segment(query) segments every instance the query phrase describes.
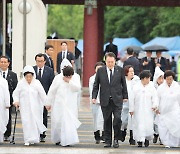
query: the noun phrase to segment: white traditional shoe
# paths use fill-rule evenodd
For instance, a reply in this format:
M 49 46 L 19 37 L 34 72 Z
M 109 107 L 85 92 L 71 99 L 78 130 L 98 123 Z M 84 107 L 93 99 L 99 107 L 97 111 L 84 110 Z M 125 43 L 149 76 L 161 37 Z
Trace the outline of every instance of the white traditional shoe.
M 26 146 L 27 146 L 31 145 L 28 143 L 23 144 Z
M 165 146 L 165 148 L 170 148 L 170 146 Z
M 29 144 L 34 145 L 36 143 L 31 143 Z

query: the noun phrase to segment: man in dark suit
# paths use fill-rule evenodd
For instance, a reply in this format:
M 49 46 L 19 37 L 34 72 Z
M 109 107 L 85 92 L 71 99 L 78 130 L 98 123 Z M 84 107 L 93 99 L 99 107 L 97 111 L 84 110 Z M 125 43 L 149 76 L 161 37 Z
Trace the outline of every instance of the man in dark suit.
M 155 60 L 156 66 L 159 66 L 162 71 L 165 72 L 167 68 L 167 59 L 163 57 L 162 56 L 162 52 L 161 51 L 157 51 L 156 53 L 156 57 L 157 56 Z
M 9 109 L 9 121 L 8 123 L 6 132 L 4 134 L 4 141 L 8 141 L 10 140 L 11 132 L 12 121 L 11 117 L 12 109 L 13 106 L 12 105 L 13 101 L 12 94 L 15 89 L 17 85 L 18 80 L 17 79 L 17 74 L 10 70 L 8 68 L 10 64 L 10 62 L 8 58 L 9 57 L 3 56 L 1 56 L 0 59 L 0 68 L 2 73 L 2 77 L 6 79 L 8 83 L 10 96 L 10 101 L 11 107 Z
M 45 48 L 45 57 L 46 61 L 45 65 L 53 69 L 54 72 L 54 66 L 53 61 L 51 57 L 52 54 L 54 50 L 54 47 L 51 45 L 46 45 Z
M 140 65 L 139 60 L 135 57 L 133 55 L 133 49 L 132 48 L 128 48 L 127 50 L 127 54 L 128 56 L 126 61 L 124 61 L 123 68 L 128 65 L 129 65 L 133 66 L 134 70 L 134 74 L 137 75 L 139 75 L 140 71 Z
M 113 40 L 111 37 L 109 40 L 109 45 L 106 46 L 104 54 L 108 53 L 109 52 L 113 52 L 115 55 L 117 60 L 118 51 L 118 47 L 112 43 L 113 41 Z
M 64 58 L 68 59 L 71 63 L 73 65 L 74 65 L 74 61 L 75 57 L 74 57 L 73 53 L 69 52 L 67 49 L 67 42 L 61 42 L 61 45 L 62 51 L 58 53 L 57 58 L 57 72 L 60 73 L 61 71 L 60 67 L 61 63 Z
M 114 134 L 114 138 L 113 145 L 114 149 L 119 147 L 118 139 L 119 140 L 121 136 L 120 132 L 121 128 L 121 114 L 123 102 L 123 100 L 127 102 L 128 96 L 125 78 L 124 71 L 121 67 L 117 66 L 115 66 L 116 58 L 114 54 L 115 53 L 110 52 L 106 54 L 106 66 L 102 67 L 98 69 L 93 87 L 92 98 L 92 103 L 96 103 L 96 99 L 98 94 L 99 88 L 100 86 L 100 103 L 103 114 L 104 122 L 105 143 L 104 147 L 111 147 L 112 141 L 112 113 L 114 116 L 113 124 Z
M 149 70 L 152 75 L 151 80 L 153 79 L 154 74 L 156 65 L 154 60 L 155 59 L 150 56 L 152 56 L 152 52 L 150 51 L 146 51 L 146 57 L 143 57 L 140 62 L 141 66 L 141 70 L 143 71 L 144 70 Z
M 46 93 L 47 94 L 50 87 L 54 78 L 54 74 L 53 69 L 47 66 L 45 66 L 45 58 L 44 54 L 40 54 L 42 53 L 38 54 L 35 57 L 36 62 L 36 66 L 33 66 L 34 69 L 36 73 L 36 77 L 41 83 Z M 47 116 L 48 112 L 46 108 L 44 106 L 43 119 L 43 123 L 46 127 L 47 129 L 47 120 L 48 122 Z M 45 131 L 44 133 L 40 135 L 40 142 L 45 142 L 45 136 L 46 138 Z

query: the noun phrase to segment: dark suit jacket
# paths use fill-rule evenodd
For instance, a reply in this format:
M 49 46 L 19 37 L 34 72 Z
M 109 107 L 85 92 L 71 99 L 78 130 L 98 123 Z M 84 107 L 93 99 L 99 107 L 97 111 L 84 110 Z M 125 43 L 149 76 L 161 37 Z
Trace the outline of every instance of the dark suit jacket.
M 115 66 L 114 69 L 114 73 L 112 77 L 112 81 L 110 85 L 108 78 L 107 70 L 106 66 L 99 68 L 96 74 L 95 82 L 94 82 L 92 95 L 92 99 L 96 99 L 98 94 L 99 88 L 100 86 L 100 102 L 101 106 L 107 106 L 109 102 L 110 94 L 112 97 L 113 101 L 116 106 L 122 106 L 123 100 L 124 99 L 128 99 L 128 96 L 126 82 L 123 68 L 119 67 L 120 66 Z
M 135 75 L 139 75 L 140 71 L 140 63 L 138 59 L 133 56 L 129 57 L 124 63 L 123 68 L 128 65 L 132 65 L 134 69 L 134 73 Z
M 141 66 L 141 70 L 149 70 L 151 72 L 152 76 L 152 78 L 153 78 L 156 65 L 154 59 L 155 58 L 151 58 L 151 59 L 148 64 L 143 66 L 143 62 L 146 61 L 147 63 L 147 57 L 143 57 L 145 58 L 142 58 L 140 62 Z
M 62 52 L 59 52 L 57 56 L 57 72 L 60 73 L 61 72 L 60 67 L 62 60 Z M 72 53 L 68 51 L 67 52 L 67 58 L 71 63 L 71 60 L 74 60 L 75 58 L 73 54 L 74 53 Z
M 44 54 L 45 56 L 46 61 L 45 65 L 53 69 L 54 72 L 54 65 L 51 57 L 48 58 L 46 54 Z M 49 60 L 49 58 L 51 62 L 51 66 Z
M 166 71 L 167 67 L 167 59 L 163 57 L 162 56 L 160 62 L 161 66 L 160 68 L 164 73 Z
M 13 100 L 12 94 L 16 87 L 18 82 L 17 75 L 17 74 L 10 70 L 8 70 L 8 73 L 6 79 L 8 83 L 10 95 L 10 103 L 12 106 Z
M 41 83 L 46 93 L 47 94 L 50 87 L 54 78 L 54 73 L 52 69 L 53 68 L 47 67 L 49 66 L 44 66 L 43 74 L 41 80 L 39 77 L 37 73 L 38 72 L 37 67 L 38 66 L 33 66 L 34 69 L 36 74 L 36 79 L 38 79 Z
M 105 54 L 108 52 L 112 52 L 116 55 L 116 59 L 118 54 L 118 49 L 116 45 L 112 44 L 108 44 L 110 45 L 107 45 L 105 50 Z

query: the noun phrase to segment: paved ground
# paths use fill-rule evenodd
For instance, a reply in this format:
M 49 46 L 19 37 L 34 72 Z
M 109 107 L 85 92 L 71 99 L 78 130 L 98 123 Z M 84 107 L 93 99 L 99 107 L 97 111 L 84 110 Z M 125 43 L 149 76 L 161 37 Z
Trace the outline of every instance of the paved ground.
M 128 142 L 129 135 L 124 143 L 120 142 L 120 147 L 117 149 L 112 148 L 104 149 L 103 147 L 103 143 L 99 144 L 100 145 L 95 144 L 93 136 L 92 121 L 92 116 L 90 110 L 89 103 L 89 99 L 87 94 L 86 92 L 82 98 L 82 99 L 79 112 L 79 118 L 82 123 L 81 127 L 78 130 L 79 137 L 80 141 L 80 143 L 75 145 L 71 147 L 65 147 L 57 146 L 51 143 L 50 138 L 50 130 L 48 130 L 47 134 L 46 143 L 41 143 L 33 145 L 26 147 L 23 145 L 23 141 L 22 126 L 20 121 L 20 117 L 18 115 L 18 119 L 17 126 L 15 140 L 16 144 L 12 145 L 8 143 L 4 143 L 0 145 L 0 153 L 48 153 L 48 154 L 52 153 L 69 154 L 87 154 L 109 154 L 107 153 L 114 154 L 118 153 L 125 154 L 132 154 L 130 153 L 139 154 L 155 154 L 153 153 L 162 154 L 180 154 L 180 148 L 176 148 L 166 149 L 158 144 L 152 144 L 152 142 L 148 148 L 139 148 L 136 146 L 130 146 Z M 50 117 L 49 119 L 49 124 L 50 122 Z M 14 120 L 14 116 L 13 114 L 13 118 Z

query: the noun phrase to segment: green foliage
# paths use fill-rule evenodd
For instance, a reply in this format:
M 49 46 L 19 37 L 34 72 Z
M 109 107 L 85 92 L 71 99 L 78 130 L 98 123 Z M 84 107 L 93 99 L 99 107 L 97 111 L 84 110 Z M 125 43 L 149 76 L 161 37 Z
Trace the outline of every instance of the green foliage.
M 76 39 L 81 39 L 83 36 L 83 26 L 84 10 L 84 6 L 76 5 L 49 5 L 48 14 L 48 35 L 52 33 L 57 32 L 60 37 L 63 38 L 69 38 L 73 37 Z
M 157 36 L 171 36 L 180 35 L 180 9 L 179 7 L 175 8 L 171 8 L 167 7 L 166 8 L 152 7 L 106 7 L 105 12 L 105 40 L 107 41 L 109 37 L 135 37 L 139 39 L 140 41 L 144 43 Z

